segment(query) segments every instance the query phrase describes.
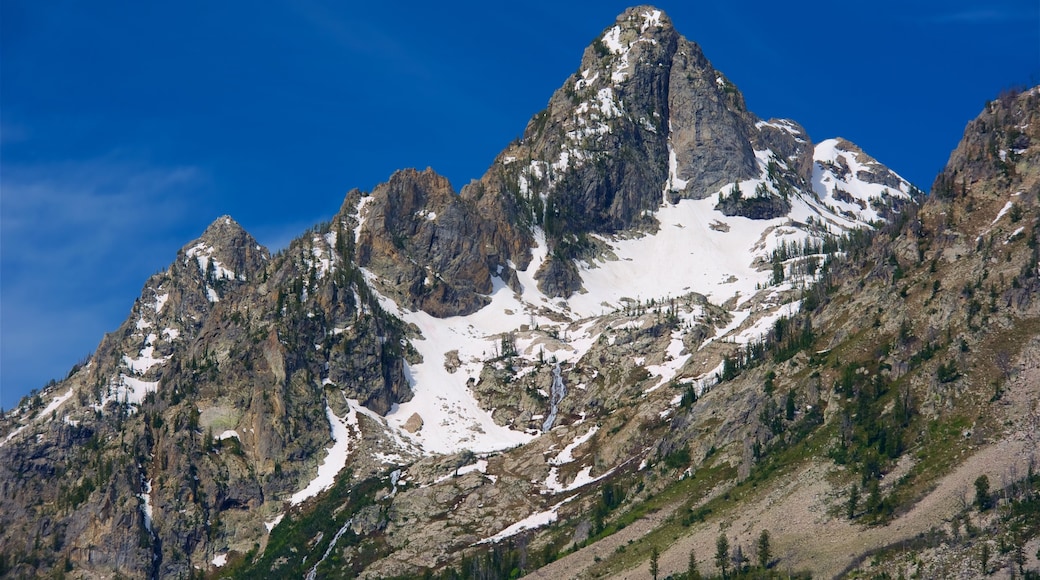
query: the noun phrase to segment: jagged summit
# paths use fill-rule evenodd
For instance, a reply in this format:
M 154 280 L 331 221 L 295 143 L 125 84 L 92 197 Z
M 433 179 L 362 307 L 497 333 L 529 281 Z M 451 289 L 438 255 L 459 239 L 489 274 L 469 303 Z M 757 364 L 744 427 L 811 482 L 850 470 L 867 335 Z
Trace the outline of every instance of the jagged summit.
M 762 221 L 789 218 L 798 224 L 809 218 L 834 232 L 884 219 L 890 201 L 907 198 L 910 185 L 893 173 L 884 179 L 891 189 L 891 200 L 872 190 L 857 202 L 842 192 L 859 186 L 845 180 L 837 199 L 856 208 L 823 201 L 832 194 L 814 186 L 816 148 L 803 128 L 792 120 L 776 119 L 764 122 L 748 111 L 743 95 L 705 56 L 699 46 L 680 35 L 663 12 L 649 5 L 626 10 L 587 47 L 577 70 L 551 98 L 546 109 L 531 118 L 522 140 L 503 151 L 483 181 L 486 189 L 498 187 L 500 195 L 514 199 L 530 225 L 544 234 L 547 256 L 535 274 L 539 289 L 548 296 L 568 299 L 588 289 L 580 264 L 595 261 L 604 253 L 601 236 L 625 236 L 635 232 L 653 232 L 661 226 L 660 211 L 685 200 L 720 199 L 712 208 L 726 217 L 743 217 Z M 866 173 L 851 180 L 871 179 Z M 889 170 L 877 166 L 879 176 Z M 878 197 L 875 208 L 868 198 Z
M 213 245 L 230 245 L 226 249 L 230 250 L 241 244 L 250 243 L 255 246 L 260 244 L 236 221 L 229 215 L 225 214 L 213 220 L 196 240 L 186 245 L 185 249 L 196 243 L 203 242 Z
M 185 245 L 180 252 L 183 256 L 182 261 L 187 265 L 193 260 L 197 263 L 200 275 L 210 281 L 226 280 L 241 282 L 254 279 L 270 257 L 269 251 L 257 242 L 250 234 L 228 215 L 224 215 L 213 221 L 206 229 L 199 238 Z
M 601 53 L 605 50 L 622 57 L 631 52 L 639 43 L 647 43 L 653 45 L 661 43 L 670 44 L 678 35 L 667 15 L 661 10 L 649 5 L 628 8 L 618 16 L 614 25 L 605 29 L 591 46 L 596 52 Z M 619 77 L 624 76 L 624 71 L 619 71 Z M 624 80 L 618 77 L 614 80 Z

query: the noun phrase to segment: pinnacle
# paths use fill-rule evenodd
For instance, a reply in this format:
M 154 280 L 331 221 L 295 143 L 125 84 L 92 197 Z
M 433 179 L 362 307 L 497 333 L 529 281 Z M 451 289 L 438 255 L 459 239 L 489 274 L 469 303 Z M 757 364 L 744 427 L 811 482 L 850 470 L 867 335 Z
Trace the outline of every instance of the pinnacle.
M 661 10 L 649 5 L 643 5 L 627 9 L 617 17 L 615 23 L 603 31 L 599 38 L 594 42 L 595 52 L 601 57 L 609 55 L 626 55 L 635 44 L 646 42 L 656 44 L 677 34 L 668 16 Z
M 205 242 L 209 245 L 215 247 L 223 247 L 232 239 L 244 239 L 251 244 L 255 244 L 255 242 L 250 234 L 236 221 L 229 215 L 222 215 L 213 221 L 206 229 L 198 239 L 188 244 L 185 248 L 189 248 L 194 245 L 200 242 Z
M 205 230 L 202 237 L 209 237 L 213 235 L 225 235 L 229 233 L 234 233 L 245 232 L 244 228 L 239 224 L 229 215 L 225 214 L 214 220 Z
M 627 27 L 630 27 L 634 25 L 638 27 L 640 34 L 659 29 L 663 31 L 673 30 L 672 22 L 664 11 L 651 5 L 640 5 L 627 9 L 618 16 L 616 20 L 616 24 Z

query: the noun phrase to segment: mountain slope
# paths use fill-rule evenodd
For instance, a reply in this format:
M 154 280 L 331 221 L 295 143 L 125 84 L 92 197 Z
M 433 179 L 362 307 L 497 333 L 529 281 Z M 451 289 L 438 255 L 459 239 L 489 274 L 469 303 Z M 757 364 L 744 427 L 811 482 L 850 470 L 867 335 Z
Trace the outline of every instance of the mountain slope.
M 692 552 L 703 574 L 720 572 L 711 556 L 721 535 L 751 556 L 763 530 L 770 532 L 775 571 L 809 570 L 815 576 L 862 576 L 982 577 L 991 574 L 1020 574 L 1039 570 L 1035 455 L 1040 417 L 1036 403 L 1040 394 L 1040 318 L 1035 298 L 1040 274 L 1035 232 L 1040 221 L 1036 139 L 1040 90 L 1008 94 L 994 101 L 968 127 L 926 202 L 877 234 L 846 244 L 845 258 L 834 262 L 809 310 L 814 338 L 803 354 L 762 357 L 703 396 L 684 416 L 677 415 L 666 438 L 690 447 L 692 478 L 670 482 L 617 518 L 628 526 L 534 573 L 533 577 L 647 577 L 651 549 L 658 549 L 661 575 L 685 572 Z M 697 407 L 739 401 L 743 412 L 729 417 L 748 437 L 735 437 L 703 456 L 705 433 L 685 426 L 698 423 Z M 732 485 L 717 486 L 718 454 L 738 469 Z M 978 483 L 984 475 L 990 487 L 986 508 L 980 509 Z M 785 398 L 794 401 L 791 415 L 784 417 Z M 676 473 L 664 464 L 660 476 Z
M 965 331 L 968 353 L 994 353 L 988 332 L 996 324 L 1017 338 L 1029 337 L 1032 287 L 1023 262 L 1034 206 L 1028 95 L 979 122 L 1003 128 L 999 142 L 971 145 L 976 126 L 919 212 L 920 192 L 858 148 L 839 138 L 814 144 L 793 120 L 757 120 L 736 88 L 652 6 L 627 10 L 587 48 L 577 71 L 479 180 L 456 192 L 432 171 L 401 170 L 370 193 L 352 191 L 330 222 L 313 227 L 273 257 L 226 216 L 181 250 L 169 269 L 148 280 L 128 319 L 83 366 L 0 420 L 0 550 L 4 572 L 28 575 L 69 568 L 74 575 L 184 576 L 198 570 L 221 574 L 394 576 L 491 565 L 492 555 L 515 557 L 515 569 L 532 571 L 568 549 L 606 538 L 655 506 L 665 506 L 693 529 L 695 509 L 747 484 L 775 485 L 768 475 L 811 456 L 844 487 L 855 474 L 866 488 L 924 449 L 910 444 L 945 414 L 960 393 L 979 389 L 952 333 Z M 953 461 L 906 479 L 905 488 L 879 482 L 892 510 L 907 508 Z M 974 219 L 1000 202 L 1007 209 L 985 229 L 963 230 L 957 216 Z M 963 266 L 975 235 L 1001 267 Z M 813 566 L 812 551 L 778 536 L 799 566 Z M 1004 281 L 984 305 L 983 271 Z M 596 570 L 615 574 L 633 562 L 611 556 Z M 673 523 L 655 520 L 650 539 L 671 535 Z M 1001 194 L 998 185 L 1023 188 L 1021 204 Z M 856 522 L 885 523 L 883 509 Z M 626 555 L 649 557 L 645 542 Z M 978 194 L 954 196 L 963 182 Z

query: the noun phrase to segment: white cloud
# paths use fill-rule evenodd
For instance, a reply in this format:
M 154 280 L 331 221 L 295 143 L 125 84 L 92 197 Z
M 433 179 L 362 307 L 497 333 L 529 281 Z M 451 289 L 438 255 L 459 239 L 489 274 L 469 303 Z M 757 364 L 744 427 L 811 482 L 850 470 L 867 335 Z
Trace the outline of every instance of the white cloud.
M 977 24 L 1011 22 L 1021 22 L 1025 20 L 1037 18 L 1036 12 L 1029 12 L 1013 8 L 1000 6 L 983 8 L 963 10 L 938 14 L 930 19 L 933 23 L 944 24 L 950 23 L 959 24 Z
M 104 333 L 113 330 L 122 322 L 148 276 L 170 264 L 180 246 L 197 236 L 205 225 L 196 220 L 212 213 L 198 208 L 205 205 L 210 184 L 206 175 L 193 167 L 163 167 L 113 156 L 94 160 L 29 165 L 6 162 L 0 180 L 0 283 L 0 320 L 3 330 L 0 346 L 0 405 L 9 408 L 30 389 L 41 387 L 49 379 L 63 377 L 72 365 L 84 355 L 93 352 Z

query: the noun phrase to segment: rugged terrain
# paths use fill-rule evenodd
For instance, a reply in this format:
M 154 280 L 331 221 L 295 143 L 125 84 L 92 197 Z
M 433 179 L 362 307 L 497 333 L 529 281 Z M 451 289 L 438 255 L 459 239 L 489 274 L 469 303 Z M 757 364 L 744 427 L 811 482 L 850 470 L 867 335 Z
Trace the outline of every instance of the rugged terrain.
M 659 10 L 643 6 L 627 10 L 586 49 L 577 70 L 481 177 L 458 191 L 433 171 L 402 170 L 369 192 L 351 191 L 334 216 L 272 255 L 226 215 L 182 248 L 168 269 L 148 279 L 127 320 L 81 365 L 0 418 L 0 575 L 83 577 L 300 577 L 646 577 L 652 561 L 660 576 L 687 574 L 691 556 L 704 575 L 742 568 L 748 574 L 977 576 L 1035 569 L 1040 533 L 1034 453 L 1040 425 L 1040 289 L 1037 237 L 1040 197 L 1040 93 L 1008 93 L 985 106 L 927 196 L 847 140 L 813 141 L 795 121 L 754 117 L 737 88 Z M 756 566 L 761 531 L 768 530 L 772 555 Z M 714 560 L 720 536 L 731 546 Z

